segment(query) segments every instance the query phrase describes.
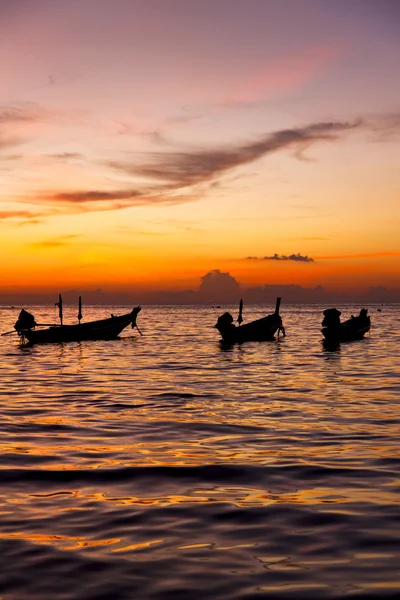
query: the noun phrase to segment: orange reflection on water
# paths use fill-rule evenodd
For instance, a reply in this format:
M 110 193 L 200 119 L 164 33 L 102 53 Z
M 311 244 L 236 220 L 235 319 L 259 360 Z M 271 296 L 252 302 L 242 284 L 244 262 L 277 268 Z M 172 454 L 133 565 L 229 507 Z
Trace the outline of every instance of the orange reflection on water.
M 59 542 L 67 542 L 77 540 L 83 540 L 85 537 L 66 536 L 62 535 L 38 534 L 30 532 L 20 532 L 16 533 L 0 533 L 0 539 L 21 539 L 39 543 L 40 544 L 50 544 L 55 543 L 58 545 Z
M 375 589 L 377 590 L 382 589 L 399 589 L 400 587 L 400 578 L 399 580 L 389 581 L 384 582 L 364 583 L 360 587 L 370 590 Z
M 97 540 L 89 540 L 83 536 L 75 536 L 48 534 L 41 534 L 30 532 L 20 532 L 16 533 L 0 533 L 0 539 L 19 539 L 46 545 L 57 545 L 61 549 L 66 551 L 94 547 L 100 547 L 112 545 L 121 542 L 121 538 Z M 76 542 L 71 546 L 70 542 Z
M 96 540 L 88 541 L 89 540 L 82 541 L 78 541 L 75 545 L 62 548 L 65 550 L 74 550 L 83 548 L 96 547 L 101 547 L 115 544 L 121 541 L 121 538 L 117 538 L 115 539 Z
M 157 539 L 159 540 L 155 540 L 133 544 L 126 546 L 118 548 L 112 550 L 113 553 L 125 552 L 133 550 L 140 550 L 154 546 L 162 543 L 166 541 L 163 539 Z
M 104 501 L 117 504 L 121 504 L 143 506 L 156 506 L 175 505 L 185 503 L 206 503 L 214 500 L 206 496 L 178 495 L 162 495 L 155 497 L 139 497 L 135 496 L 123 497 L 108 497 L 102 493 L 97 493 L 93 494 L 84 494 L 83 497 L 93 499 Z
M 230 486 L 218 486 L 211 488 L 192 489 L 190 494 L 160 494 L 154 497 L 148 496 L 108 496 L 104 493 L 79 494 L 81 498 L 117 504 L 157 507 L 171 505 L 177 505 L 186 503 L 193 504 L 224 503 L 228 502 L 238 507 L 259 506 L 267 506 L 273 504 L 291 504 L 314 505 L 327 505 L 325 510 L 329 510 L 328 506 L 335 505 L 334 512 L 343 512 L 341 505 L 352 503 L 368 502 L 374 504 L 391 504 L 397 501 L 396 494 L 379 490 L 349 487 L 336 489 L 319 487 L 280 492 L 266 492 L 265 490 Z

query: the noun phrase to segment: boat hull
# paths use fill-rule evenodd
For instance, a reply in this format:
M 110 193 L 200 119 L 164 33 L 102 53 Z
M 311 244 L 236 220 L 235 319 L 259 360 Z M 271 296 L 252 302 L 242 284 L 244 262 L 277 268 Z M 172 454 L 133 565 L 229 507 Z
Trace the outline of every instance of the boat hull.
M 141 308 L 138 307 L 130 313 L 121 316 L 85 323 L 74 325 L 64 325 L 57 327 L 50 327 L 46 329 L 37 329 L 22 330 L 21 335 L 31 344 L 36 344 L 74 342 L 97 340 L 109 340 L 114 339 L 131 323 L 133 328 L 136 323 L 136 317 Z
M 230 325 L 225 327 L 218 324 L 215 326 L 219 331 L 222 337 L 223 341 L 230 344 L 235 343 L 241 343 L 251 341 L 273 341 L 277 332 L 282 326 L 282 321 L 279 315 L 273 314 L 247 324 L 239 326 Z
M 321 331 L 326 341 L 333 343 L 361 340 L 370 329 L 371 323 L 370 318 L 368 315 L 368 309 L 363 308 L 357 317 L 351 316 L 351 318 L 341 323 L 340 318 L 341 312 L 335 308 L 331 308 L 323 311 L 324 317 Z
M 321 330 L 324 337 L 326 341 L 333 342 L 340 342 L 353 341 L 363 339 L 365 334 L 371 329 L 369 324 L 361 328 L 354 328 L 343 324 L 337 329 L 324 328 Z

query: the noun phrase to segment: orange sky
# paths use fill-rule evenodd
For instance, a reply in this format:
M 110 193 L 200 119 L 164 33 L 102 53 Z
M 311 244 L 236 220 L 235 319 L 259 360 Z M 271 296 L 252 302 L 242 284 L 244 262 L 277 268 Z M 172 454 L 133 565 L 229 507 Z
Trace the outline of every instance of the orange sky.
M 378 286 L 400 290 L 400 189 L 399 138 L 400 128 L 398 59 L 400 43 L 391 4 L 366 2 L 363 8 L 340 1 L 327 7 L 303 0 L 289 7 L 255 1 L 252 11 L 244 0 L 217 3 L 154 0 L 149 4 L 116 0 L 117 8 L 102 0 L 87 0 L 74 4 L 38 0 L 34 3 L 3 5 L 0 26 L 0 234 L 2 257 L 0 268 L 0 298 L 46 290 L 52 293 L 69 289 L 84 290 L 108 289 L 123 292 L 198 289 L 205 274 L 217 270 L 231 275 L 243 288 L 268 284 L 298 284 L 309 289 L 321 284 L 326 290 L 360 292 Z

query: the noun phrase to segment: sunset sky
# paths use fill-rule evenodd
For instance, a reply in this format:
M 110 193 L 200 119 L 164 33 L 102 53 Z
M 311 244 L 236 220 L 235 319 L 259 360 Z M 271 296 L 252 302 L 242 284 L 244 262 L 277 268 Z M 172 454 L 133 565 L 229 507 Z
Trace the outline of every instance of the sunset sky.
M 362 291 L 372 286 L 400 289 L 400 1 L 389 0 L 0 0 L 0 238 L 1 242 L 0 295 L 102 289 L 134 295 L 139 291 L 198 289 L 205 274 L 212 271 L 231 274 L 244 288 L 269 284 L 296 284 L 310 289 L 320 284 L 327 290 Z

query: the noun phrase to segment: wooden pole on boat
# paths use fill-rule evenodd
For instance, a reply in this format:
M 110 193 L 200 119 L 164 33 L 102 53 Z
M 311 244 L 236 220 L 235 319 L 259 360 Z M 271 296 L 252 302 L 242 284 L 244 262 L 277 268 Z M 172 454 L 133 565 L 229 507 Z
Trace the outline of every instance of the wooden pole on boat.
M 277 297 L 276 303 L 275 314 L 279 314 L 279 309 L 281 301 L 281 297 Z
M 243 305 L 243 301 L 241 298 L 239 305 L 239 314 L 237 320 L 237 322 L 239 323 L 239 327 L 243 321 L 242 315 Z
M 81 296 L 79 296 L 79 302 L 78 317 L 79 325 L 82 318 L 82 303 Z
M 59 296 L 59 302 L 54 304 L 59 307 L 59 316 L 61 324 L 62 326 L 63 324 L 63 314 L 62 301 L 62 297 L 60 293 Z

